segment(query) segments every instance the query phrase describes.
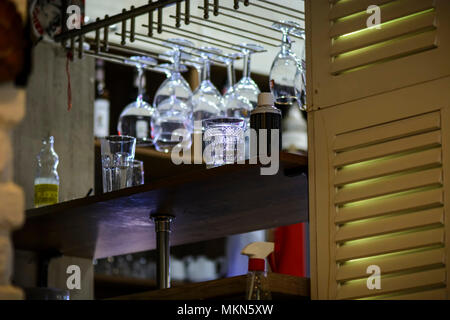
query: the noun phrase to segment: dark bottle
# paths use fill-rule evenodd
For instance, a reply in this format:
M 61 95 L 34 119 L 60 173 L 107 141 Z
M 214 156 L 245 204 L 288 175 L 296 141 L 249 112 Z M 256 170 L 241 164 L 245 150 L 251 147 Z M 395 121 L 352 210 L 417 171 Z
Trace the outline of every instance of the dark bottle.
M 256 147 L 257 155 L 260 156 L 260 144 L 265 142 L 260 139 L 260 129 L 267 129 L 267 137 L 266 141 L 267 147 L 267 155 L 271 156 L 272 139 L 271 139 L 273 130 L 277 131 L 273 133 L 278 137 L 278 151 L 281 150 L 282 143 L 281 139 L 282 121 L 281 111 L 274 106 L 274 100 L 272 94 L 267 92 L 259 93 L 257 107 L 251 112 L 250 121 L 250 127 L 256 131 L 257 141 L 251 141 L 251 148 Z

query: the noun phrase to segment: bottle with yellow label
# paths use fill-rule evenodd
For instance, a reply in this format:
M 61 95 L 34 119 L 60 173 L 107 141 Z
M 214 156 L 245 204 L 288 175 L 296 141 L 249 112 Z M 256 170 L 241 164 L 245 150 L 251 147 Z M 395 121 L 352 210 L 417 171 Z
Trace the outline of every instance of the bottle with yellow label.
M 42 143 L 42 147 L 37 157 L 37 169 L 34 183 L 35 187 L 34 198 L 35 207 L 40 207 L 57 203 L 59 194 L 59 176 L 57 171 L 57 167 L 59 162 L 59 158 L 54 149 L 54 137 L 52 135 L 47 139 L 43 139 Z

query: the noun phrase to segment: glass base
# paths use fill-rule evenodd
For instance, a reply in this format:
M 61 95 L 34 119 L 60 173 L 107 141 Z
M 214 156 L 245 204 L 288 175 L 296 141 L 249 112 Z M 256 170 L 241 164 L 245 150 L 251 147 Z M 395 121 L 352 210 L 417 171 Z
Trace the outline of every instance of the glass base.
M 154 144 L 155 149 L 160 152 L 167 153 L 171 152 L 180 142 L 162 141 L 156 141 Z M 191 145 L 191 142 L 185 146 L 182 147 L 185 149 L 190 149 Z

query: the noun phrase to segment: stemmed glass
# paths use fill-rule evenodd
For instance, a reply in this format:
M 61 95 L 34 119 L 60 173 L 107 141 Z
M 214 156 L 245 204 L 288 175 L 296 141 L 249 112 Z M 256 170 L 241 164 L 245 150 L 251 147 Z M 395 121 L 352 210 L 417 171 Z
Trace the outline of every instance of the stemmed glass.
M 193 47 L 193 42 L 184 39 L 176 38 L 174 39 L 169 39 L 164 44 L 168 46 L 172 46 L 173 50 L 169 52 L 172 56 L 173 68 L 170 77 L 164 81 L 158 89 L 155 95 L 153 103 L 153 107 L 157 109 L 158 104 L 169 97 L 174 90 L 176 97 L 185 102 L 189 100 L 192 95 L 192 92 L 187 81 L 181 76 L 180 72 L 180 68 L 181 50 L 184 50 L 185 47 Z
M 149 57 L 144 57 L 134 56 L 125 62 L 133 65 L 137 68 L 138 76 L 138 95 L 136 101 L 133 102 L 127 105 L 120 115 L 117 129 L 119 135 L 130 136 L 135 137 L 137 145 L 152 145 L 152 138 L 150 126 L 151 120 L 154 114 L 154 109 L 150 104 L 143 100 L 144 89 L 143 86 L 144 68 L 147 66 L 152 66 L 156 65 L 156 60 Z
M 291 21 L 280 21 L 273 24 L 272 28 L 282 31 L 282 40 L 281 49 L 273 62 L 269 77 L 270 81 L 269 83 L 272 94 L 276 103 L 283 105 L 289 105 L 297 102 L 301 106 L 300 96 L 302 92 L 304 84 L 303 73 L 303 68 L 300 60 L 291 49 L 291 41 L 289 35 L 294 35 L 302 37 L 304 33 L 299 24 Z
M 223 114 L 223 99 L 220 93 L 210 80 L 210 69 L 211 59 L 221 53 L 221 50 L 211 47 L 201 47 L 198 51 L 201 56 L 203 64 L 202 73 L 202 81 L 199 86 L 194 92 L 191 100 L 193 108 L 193 117 L 194 121 L 202 121 L 209 118 L 221 115 Z
M 252 105 L 252 109 L 257 106 L 258 97 L 260 90 L 255 82 L 250 78 L 251 70 L 250 68 L 251 64 L 251 54 L 261 52 L 265 49 L 260 45 L 245 43 L 243 43 L 238 46 L 235 46 L 235 48 L 241 49 L 244 57 L 244 65 L 243 76 L 240 80 L 234 87 L 235 91 L 241 96 L 248 99 Z
M 229 54 L 229 55 L 217 58 L 221 61 L 226 65 L 227 69 L 227 84 L 223 98 L 224 100 L 224 108 L 225 116 L 244 119 L 247 123 L 249 121 L 250 113 L 253 108 L 253 106 L 247 98 L 239 94 L 235 88 L 235 76 L 234 61 L 238 58 L 243 56 L 239 53 Z
M 155 115 L 152 119 L 152 130 L 156 150 L 167 153 L 174 147 L 180 143 L 183 143 L 183 147 L 190 147 L 191 143 L 192 123 L 192 106 L 190 103 L 192 92 L 186 80 L 180 75 L 180 64 L 181 50 L 185 47 L 193 47 L 192 42 L 182 39 L 168 39 L 166 45 L 173 46 L 173 67 L 170 71 L 170 77 L 165 80 L 155 94 L 153 105 L 155 109 Z

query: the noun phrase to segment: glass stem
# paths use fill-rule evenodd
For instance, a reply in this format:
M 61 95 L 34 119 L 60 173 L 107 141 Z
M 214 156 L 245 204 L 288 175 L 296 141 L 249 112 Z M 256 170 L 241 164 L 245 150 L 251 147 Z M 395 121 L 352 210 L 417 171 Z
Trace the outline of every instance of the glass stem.
M 227 64 L 227 75 L 229 88 L 231 88 L 234 86 L 235 82 L 235 73 L 234 64 L 234 60 L 230 60 Z
M 179 72 L 180 63 L 181 55 L 180 50 L 177 48 L 174 49 L 173 64 L 174 72 Z
M 289 38 L 288 33 L 286 30 L 283 30 L 282 44 L 281 47 L 281 53 L 284 55 L 288 54 L 288 52 L 291 48 L 291 42 Z
M 244 77 L 250 78 L 250 74 L 251 72 L 250 68 L 251 64 L 251 55 L 249 51 L 245 51 L 247 52 L 244 52 L 244 68 L 243 73 Z
M 210 79 L 210 62 L 208 58 L 204 58 L 203 63 L 202 77 L 202 81 L 209 81 Z
M 203 77 L 203 67 L 199 65 L 200 66 L 196 66 L 197 73 L 198 77 L 198 83 L 200 86 L 201 81 L 202 83 Z
M 138 95 L 137 99 L 138 105 L 142 105 L 141 104 L 143 100 L 144 89 L 142 84 L 144 75 L 144 71 L 142 67 L 140 65 L 138 68 Z

